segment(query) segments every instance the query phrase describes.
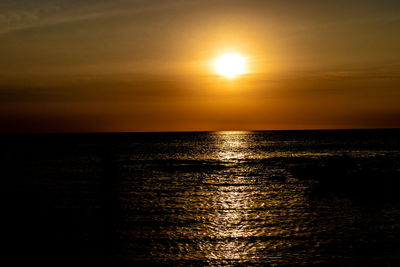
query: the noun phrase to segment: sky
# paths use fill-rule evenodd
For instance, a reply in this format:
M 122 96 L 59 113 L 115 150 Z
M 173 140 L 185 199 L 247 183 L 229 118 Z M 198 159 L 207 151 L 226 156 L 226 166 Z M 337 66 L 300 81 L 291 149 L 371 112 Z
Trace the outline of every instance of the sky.
M 113 0 L 1 0 L 0 5 L 0 132 L 96 132 L 261 130 L 372 128 L 400 128 L 400 0 L 327 1 L 305 0 L 294 1 L 244 0 Z M 218 75 L 213 68 L 213 61 L 225 53 L 236 53 L 246 58 L 248 72 L 231 80 Z

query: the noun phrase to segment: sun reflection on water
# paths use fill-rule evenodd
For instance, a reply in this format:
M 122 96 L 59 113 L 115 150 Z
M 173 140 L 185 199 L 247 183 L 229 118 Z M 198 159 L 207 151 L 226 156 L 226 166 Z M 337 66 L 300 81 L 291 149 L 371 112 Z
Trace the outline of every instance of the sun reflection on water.
M 212 188 L 212 194 L 208 195 L 207 205 L 211 211 L 208 222 L 205 226 L 205 235 L 211 238 L 209 242 L 200 243 L 199 247 L 204 257 L 210 261 L 221 260 L 233 261 L 237 263 L 268 258 L 272 263 L 276 259 L 284 260 L 283 253 L 295 245 L 281 237 L 295 235 L 299 228 L 296 213 L 301 213 L 306 201 L 303 194 L 302 189 L 290 184 L 271 181 L 268 176 L 262 177 L 252 175 L 250 169 L 240 162 L 246 159 L 253 153 L 249 147 L 251 141 L 245 132 L 222 132 L 215 135 L 217 146 L 216 157 L 231 165 L 229 170 L 208 177 L 207 182 Z
M 163 260 L 201 261 L 205 265 L 231 265 L 262 262 L 275 263 L 289 261 L 288 254 L 301 258 L 306 256 L 295 255 L 296 251 L 292 249 L 304 245 L 301 237 L 304 224 L 310 224 L 310 213 L 306 211 L 308 205 L 304 193 L 304 187 L 301 183 L 275 179 L 277 171 L 287 178 L 287 173 L 258 158 L 259 154 L 254 148 L 258 143 L 257 135 L 253 133 L 239 132 L 217 132 L 206 136 L 209 153 L 207 159 L 171 162 L 182 168 L 182 172 L 177 172 L 179 169 L 163 164 L 168 172 L 155 173 L 155 180 L 146 179 L 145 182 L 156 181 L 145 189 L 152 201 L 148 208 L 157 215 L 149 217 L 160 222 L 158 232 L 149 226 L 149 232 L 139 230 L 137 236 L 147 235 L 154 238 L 150 243 L 152 259 Z M 200 152 L 203 147 L 201 143 L 195 146 Z
M 203 248 L 207 259 L 212 260 L 238 260 L 248 258 L 250 253 L 255 253 L 254 248 L 246 247 L 246 242 L 242 241 L 253 234 L 248 223 L 248 211 L 252 209 L 252 200 L 250 192 L 253 185 L 249 184 L 249 180 L 238 173 L 230 173 L 227 178 L 225 175 L 218 175 L 214 176 L 211 182 L 215 185 L 214 192 L 212 195 L 209 203 L 214 209 L 209 225 L 207 229 L 208 235 L 216 241 L 211 244 L 204 244 Z M 216 142 L 218 145 L 216 157 L 224 161 L 232 162 L 246 158 L 245 149 L 247 151 L 246 132 L 218 132 L 216 135 Z

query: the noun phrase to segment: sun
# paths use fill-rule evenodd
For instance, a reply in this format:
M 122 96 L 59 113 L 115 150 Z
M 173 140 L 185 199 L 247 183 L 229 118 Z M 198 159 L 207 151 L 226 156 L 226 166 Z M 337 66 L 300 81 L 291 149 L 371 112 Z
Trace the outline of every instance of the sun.
M 214 62 L 215 70 L 217 74 L 224 76 L 228 78 L 234 78 L 238 75 L 244 74 L 246 71 L 245 67 L 246 63 L 246 62 L 245 58 L 237 54 L 233 53 L 227 53 L 217 58 Z

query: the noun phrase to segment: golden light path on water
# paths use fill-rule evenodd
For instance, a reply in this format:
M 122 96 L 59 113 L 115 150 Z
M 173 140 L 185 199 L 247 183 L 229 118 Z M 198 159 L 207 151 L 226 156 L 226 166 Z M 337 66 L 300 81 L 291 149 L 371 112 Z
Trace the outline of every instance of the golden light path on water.
M 240 241 L 238 242 L 237 238 L 246 237 L 252 234 L 249 230 L 245 220 L 246 215 L 246 211 L 250 209 L 251 196 L 247 192 L 251 187 L 245 177 L 240 176 L 232 177 L 234 181 L 230 182 L 226 180 L 223 176 L 216 176 L 214 181 L 218 186 L 216 192 L 212 197 L 210 204 L 215 207 L 214 219 L 211 223 L 209 229 L 209 235 L 218 239 L 225 238 L 223 242 L 215 242 L 216 247 L 211 249 L 206 257 L 211 260 L 222 259 L 235 259 L 248 258 L 247 254 L 251 253 L 253 249 L 244 249 Z M 246 132 L 219 132 L 216 137 L 219 145 L 219 150 L 216 157 L 223 161 L 238 160 L 244 158 L 245 154 L 240 149 L 247 146 L 242 134 Z
M 130 180 L 122 186 L 128 192 L 125 205 L 132 211 L 138 209 L 138 215 L 129 219 L 137 222 L 129 229 L 120 232 L 129 234 L 133 239 L 148 240 L 146 244 L 132 242 L 129 246 L 131 254 L 120 255 L 129 259 L 147 259 L 165 261 L 193 261 L 213 265 L 258 262 L 277 263 L 292 262 L 290 257 L 307 260 L 307 255 L 295 254 L 302 250 L 292 248 L 308 246 L 301 237 L 308 231 L 308 235 L 313 232 L 305 229 L 313 229 L 312 218 L 308 209 L 308 201 L 304 193 L 306 187 L 298 181 L 292 181 L 285 169 L 276 164 L 276 159 L 269 159 L 260 152 L 260 146 L 268 145 L 271 141 L 267 139 L 261 140 L 259 134 L 252 132 L 217 132 L 204 135 L 194 143 L 185 143 L 186 139 L 179 139 L 176 148 L 186 146 L 193 149 L 178 150 L 173 159 L 163 160 L 159 166 L 163 171 L 153 171 L 151 165 L 143 175 L 143 180 Z M 159 161 L 150 161 L 146 164 L 160 164 Z M 282 178 L 276 179 L 278 173 Z
M 286 202 L 288 192 L 279 185 L 265 183 L 261 186 L 259 179 L 250 175 L 251 169 L 240 166 L 240 161 L 244 160 L 250 156 L 251 150 L 247 132 L 218 132 L 215 136 L 218 149 L 216 157 L 232 167 L 225 173 L 213 176 L 208 182 L 215 186 L 215 191 L 210 196 L 208 204 L 214 212 L 210 217 L 210 222 L 206 229 L 206 235 L 212 238 L 215 242 L 201 243 L 200 248 L 203 252 L 205 257 L 210 261 L 223 260 L 239 262 L 263 257 L 263 252 L 275 249 L 279 246 L 291 246 L 287 244 L 268 241 L 268 237 L 278 237 L 284 234 L 288 234 L 288 215 L 282 207 L 295 206 L 305 201 L 301 195 L 291 195 L 292 201 Z M 253 242 L 258 239 L 265 240 L 262 242 Z

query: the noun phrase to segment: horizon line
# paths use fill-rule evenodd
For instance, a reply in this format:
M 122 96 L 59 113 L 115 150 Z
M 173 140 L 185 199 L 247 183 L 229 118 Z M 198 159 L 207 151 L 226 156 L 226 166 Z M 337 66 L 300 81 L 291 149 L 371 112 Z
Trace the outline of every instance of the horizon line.
M 58 131 L 46 131 L 42 132 L 38 131 L 26 132 L 0 132 L 0 135 L 52 135 L 75 134 L 144 134 L 167 133 L 202 133 L 235 132 L 239 133 L 242 132 L 281 132 L 312 131 L 351 131 L 374 130 L 400 130 L 400 127 L 389 127 L 387 128 L 319 128 L 311 129 L 313 128 L 303 129 L 274 129 L 266 130 L 268 129 L 260 130 L 189 130 L 167 131 L 91 131 L 64 131 L 66 132 Z

